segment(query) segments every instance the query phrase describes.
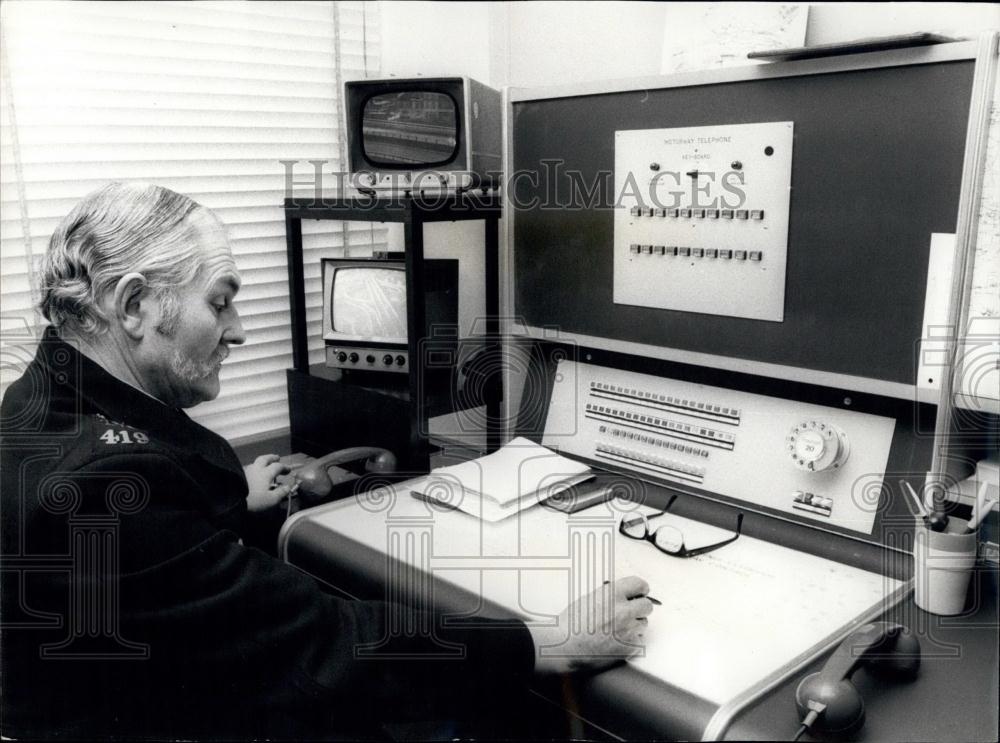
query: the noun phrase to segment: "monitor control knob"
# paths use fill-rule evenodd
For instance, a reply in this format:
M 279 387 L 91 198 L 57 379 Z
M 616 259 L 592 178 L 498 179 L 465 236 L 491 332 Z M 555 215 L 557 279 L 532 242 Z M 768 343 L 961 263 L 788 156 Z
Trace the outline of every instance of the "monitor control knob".
M 393 356 L 390 354 L 385 354 L 382 359 L 384 365 L 388 366 L 392 365 L 393 361 Z
M 347 359 L 347 355 L 345 352 L 341 351 L 336 354 L 336 358 L 339 362 L 344 363 Z
M 375 357 L 373 354 L 370 354 L 366 355 L 366 363 L 371 364 L 375 363 Z
M 404 366 L 406 362 L 406 357 L 402 355 L 397 355 L 395 358 L 396 364 L 399 366 Z
M 846 462 L 850 452 L 849 441 L 846 434 L 836 426 L 822 421 L 808 420 L 800 423 L 792 428 L 787 439 L 787 447 L 796 467 L 805 471 L 818 472 L 838 468 Z
M 348 357 L 351 363 L 357 363 L 359 359 L 359 355 L 357 353 L 353 352 Z

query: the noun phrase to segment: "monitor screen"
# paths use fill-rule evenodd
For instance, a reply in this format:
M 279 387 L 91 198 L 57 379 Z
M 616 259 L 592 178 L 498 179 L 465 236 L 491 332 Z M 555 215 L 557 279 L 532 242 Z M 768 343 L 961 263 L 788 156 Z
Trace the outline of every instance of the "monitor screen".
M 458 128 L 459 118 L 455 100 L 446 93 L 423 90 L 399 91 L 375 95 L 366 100 L 362 113 L 362 145 L 365 156 L 372 165 L 391 166 L 430 166 L 446 164 L 453 160 L 458 148 Z
M 330 324 L 334 332 L 346 335 L 391 341 L 403 341 L 407 338 L 406 275 L 402 268 L 351 266 L 337 268 L 333 280 Z

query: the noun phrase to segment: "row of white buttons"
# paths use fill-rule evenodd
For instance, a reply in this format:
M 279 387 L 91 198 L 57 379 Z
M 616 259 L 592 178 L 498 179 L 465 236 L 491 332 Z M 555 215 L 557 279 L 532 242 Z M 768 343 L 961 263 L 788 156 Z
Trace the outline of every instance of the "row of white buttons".
M 700 208 L 660 208 L 633 206 L 630 210 L 630 216 L 646 217 L 695 218 L 721 219 L 758 220 L 764 220 L 764 210 Z
M 683 463 L 657 456 L 648 455 L 626 448 L 603 444 L 598 444 L 596 448 L 598 452 L 602 452 L 669 469 L 702 478 L 705 474 L 705 468 L 687 465 Z
M 656 426 L 669 430 L 731 443 L 735 441 L 735 437 L 726 433 L 702 427 L 696 429 L 691 425 L 630 412 L 623 411 L 609 406 L 605 406 L 588 403 L 585 408 L 589 411 L 598 412 L 625 420 L 638 422 Z
M 637 441 L 643 443 L 673 450 L 686 454 L 707 458 L 710 453 L 706 450 L 670 441 L 654 436 L 650 436 L 635 432 L 622 429 L 612 428 L 610 432 L 612 436 L 624 438 Z M 601 426 L 599 430 L 603 433 L 607 432 L 606 426 Z
M 701 411 L 736 417 L 740 417 L 740 409 L 730 408 L 675 397 L 656 393 L 599 382 L 591 382 L 591 389 L 595 389 L 653 401 L 657 401 L 676 406 Z
M 723 249 L 709 249 L 632 243 L 630 247 L 630 253 L 635 254 L 705 258 L 713 259 L 717 258 L 725 260 L 729 259 L 758 261 L 762 261 L 762 251 L 754 251 Z

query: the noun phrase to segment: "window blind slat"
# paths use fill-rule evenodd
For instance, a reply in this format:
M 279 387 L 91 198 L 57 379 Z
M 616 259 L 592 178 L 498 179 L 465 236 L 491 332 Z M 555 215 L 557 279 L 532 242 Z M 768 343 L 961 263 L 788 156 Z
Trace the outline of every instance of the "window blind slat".
M 9 23 L 20 23 L 38 39 L 52 38 L 64 41 L 63 46 L 50 47 L 55 50 L 85 44 L 97 46 L 120 41 L 142 41 L 154 46 L 171 45 L 200 45 L 206 48 L 243 48 L 279 49 L 293 53 L 298 51 L 313 52 L 330 50 L 333 34 L 323 35 L 314 32 L 323 30 L 304 22 L 296 24 L 289 30 L 275 31 L 233 27 L 229 24 L 240 20 L 240 14 L 233 14 L 225 24 L 199 24 L 191 22 L 192 16 L 188 13 L 174 13 L 174 20 L 150 18 L 130 18 L 110 7 L 107 14 L 99 15 L 86 5 L 78 9 L 65 5 L 59 5 L 59 12 L 40 16 L 30 10 L 17 8 L 20 4 L 16 3 L 8 18 Z M 12 35 L 11 44 L 27 44 L 23 36 Z M 156 3 L 151 10 L 155 13 Z
M 263 159 L 270 155 L 292 159 L 309 159 L 332 160 L 333 156 L 327 143 L 321 142 L 299 143 L 287 145 L 276 151 L 274 146 L 266 143 L 229 144 L 225 143 L 186 143 L 159 142 L 146 144 L 126 144 L 116 145 L 96 144 L 77 147 L 55 142 L 47 146 L 29 145 L 21 148 L 21 159 L 26 165 L 56 161 L 99 162 L 106 165 L 119 162 L 152 161 L 158 162 L 171 161 L 196 162 L 204 158 L 211 158 L 216 162 L 231 160 L 242 160 L 249 156 Z
M 284 194 L 284 167 L 277 163 L 275 169 L 269 173 L 258 172 L 245 175 L 215 176 L 208 175 L 170 178 L 169 183 L 162 183 L 178 190 L 197 186 L 204 193 L 216 195 L 231 194 L 237 195 L 255 193 L 261 194 L 260 198 L 270 198 L 275 194 Z M 56 199 L 76 199 L 104 182 L 96 179 L 82 182 L 78 180 L 66 181 L 24 182 L 35 184 L 39 194 L 33 201 L 45 202 Z M 0 198 L 5 206 L 16 203 L 17 191 L 12 184 L 4 183 L 0 189 Z M 312 175 L 311 166 L 306 164 L 295 167 L 295 176 L 304 180 L 307 172 Z
M 132 162 L 119 162 L 116 167 L 116 177 L 125 180 L 152 180 L 151 169 L 160 182 L 167 178 L 177 180 L 191 177 L 193 173 L 206 178 L 223 177 L 230 173 L 232 177 L 268 175 L 273 178 L 280 176 L 280 183 L 283 187 L 285 176 L 285 167 L 278 160 L 299 162 L 292 168 L 296 181 L 313 182 L 314 177 L 312 166 L 294 153 L 275 153 L 275 157 L 256 160 L 200 161 L 188 161 L 158 162 L 145 160 Z M 105 183 L 107 170 L 101 163 L 85 162 L 26 164 L 23 169 L 25 184 L 42 184 L 64 181 L 67 177 L 78 176 L 80 182 Z M 335 185 L 336 181 L 332 176 L 336 166 L 336 158 L 316 158 L 330 164 L 323 166 L 324 181 Z M 0 164 L 0 177 L 15 177 L 16 172 L 13 166 Z M 300 187 L 312 189 L 312 185 L 304 185 Z
M 77 109 L 73 124 L 82 127 L 127 126 L 187 127 L 196 126 L 226 128 L 241 123 L 235 112 L 229 117 L 221 116 L 218 112 L 194 109 L 168 109 L 158 106 L 156 110 L 147 110 L 120 108 Z M 254 124 L 262 127 L 289 128 L 307 127 L 314 128 L 329 128 L 336 138 L 335 124 L 327 118 L 327 112 L 314 113 L 279 111 L 254 111 L 243 115 L 252 115 Z M 31 106 L 19 106 L 17 123 L 27 131 L 33 127 L 49 125 L 59 121 L 60 108 L 43 103 Z
M 218 126 L 212 127 L 184 125 L 178 125 L 170 127 L 170 141 L 172 145 L 187 144 L 209 145 L 242 144 L 257 144 L 268 146 L 275 141 L 298 144 L 311 144 L 329 148 L 330 138 L 329 133 L 333 128 L 332 121 L 330 126 L 313 128 L 293 127 L 275 128 L 251 126 Z M 64 146 L 140 144 L 148 146 L 152 142 L 164 139 L 163 127 L 151 125 L 147 126 L 102 125 L 98 126 L 38 126 L 25 129 L 20 139 L 20 147 L 25 148 L 34 146 L 43 147 L 54 141 Z
M 301 33 L 304 26 L 312 25 L 327 26 L 327 31 L 332 33 L 333 22 L 328 9 L 318 8 L 311 14 L 260 14 L 247 11 L 253 7 L 248 3 L 236 8 L 214 7 L 209 3 L 184 3 L 186 21 L 190 25 L 225 28 L 232 30 L 253 30 L 266 32 Z M 126 22 L 142 25 L 148 28 L 155 23 L 172 26 L 177 22 L 178 6 L 171 3 L 156 3 L 147 8 L 141 3 L 125 3 L 123 8 L 116 2 L 90 2 L 82 14 L 105 22 L 113 21 L 118 29 Z
M 58 97 L 66 107 L 95 108 L 123 108 L 127 110 L 160 109 L 188 109 L 210 111 L 223 116 L 236 113 L 275 112 L 333 113 L 334 96 L 328 93 L 320 97 L 296 95 L 292 85 L 281 95 L 274 95 L 266 97 L 220 93 L 213 95 L 158 91 L 132 91 L 126 96 L 117 91 L 102 89 L 95 86 L 88 90 L 84 90 L 77 86 L 66 86 L 64 81 L 61 87 L 52 90 L 52 95 Z M 40 104 L 51 105 L 52 98 L 44 99 L 35 91 L 19 91 L 19 98 L 26 98 L 25 106 L 36 100 Z
M 328 99 L 335 98 L 335 92 L 329 81 L 310 82 L 301 80 L 294 80 L 291 75 L 288 80 L 267 80 L 226 76 L 221 73 L 183 76 L 159 74 L 138 74 L 127 72 L 96 69 L 82 69 L 78 66 L 73 75 L 61 74 L 57 80 L 33 68 L 20 74 L 28 90 L 21 99 L 24 105 L 30 105 L 34 101 L 45 102 L 40 93 L 42 86 L 50 87 L 58 95 L 61 90 L 81 92 L 108 91 L 125 99 L 132 93 L 157 92 L 216 96 L 220 94 L 285 98 L 289 95 L 289 85 L 294 84 L 296 97 Z M 31 90 L 39 91 L 34 95 Z
M 220 193 L 209 191 L 202 192 L 203 202 L 214 210 L 228 210 L 235 214 L 239 209 L 244 219 L 232 224 L 253 223 L 253 219 L 246 219 L 255 215 L 264 216 L 273 216 L 268 211 L 277 208 L 284 194 L 283 190 L 272 189 L 256 191 L 252 190 Z M 32 188 L 32 194 L 40 194 L 27 206 L 30 219 L 43 220 L 49 219 L 57 221 L 70 210 L 80 197 L 86 194 L 89 189 L 83 190 L 77 195 L 66 198 L 49 198 L 44 196 L 45 188 Z M 5 197 L 3 207 L 10 207 L 10 211 L 4 215 L 0 222 L 13 224 L 20 220 L 20 215 L 13 212 L 18 203 L 14 193 L 9 200 Z M 367 231 L 356 227 L 352 232 L 359 234 Z M 279 179 L 272 176 L 272 187 Z M 323 234 L 334 232 L 333 228 L 328 228 Z M 251 209 L 259 211 L 250 212 Z
M 158 60 L 176 58 L 181 64 L 181 73 L 192 63 L 211 65 L 220 72 L 225 69 L 238 70 L 236 77 L 244 77 L 255 68 L 273 67 L 262 75 L 262 79 L 269 79 L 275 75 L 287 74 L 286 69 L 304 69 L 307 75 L 328 74 L 334 58 L 332 48 L 310 51 L 299 49 L 294 52 L 295 63 L 290 63 L 289 49 L 253 46 L 229 47 L 223 54 L 213 45 L 194 42 L 157 42 L 152 40 L 119 37 L 92 40 L 88 45 L 69 40 L 56 53 L 60 56 L 32 57 L 11 64 L 11 69 L 67 73 L 67 63 L 78 60 L 86 66 L 82 69 L 107 69 L 99 56 L 113 49 L 120 62 L 145 60 L 143 67 L 152 67 L 163 64 Z M 342 68 L 345 73 L 363 73 L 365 65 L 364 43 L 371 44 L 370 38 L 363 41 L 348 41 L 341 54 Z M 10 45 L 9 48 L 27 55 L 32 52 L 32 48 Z

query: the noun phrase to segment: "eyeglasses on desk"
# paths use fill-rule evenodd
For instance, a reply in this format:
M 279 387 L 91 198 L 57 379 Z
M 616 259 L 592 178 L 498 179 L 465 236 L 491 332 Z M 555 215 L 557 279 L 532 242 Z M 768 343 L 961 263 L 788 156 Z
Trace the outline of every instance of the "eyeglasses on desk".
M 738 513 L 734 535 L 717 543 L 692 549 L 686 548 L 683 533 L 678 527 L 666 523 L 651 529 L 649 521 L 667 514 L 677 497 L 676 493 L 671 497 L 666 506 L 661 512 L 652 516 L 639 515 L 630 519 L 623 519 L 619 525 L 619 533 L 631 539 L 648 541 L 661 551 L 674 557 L 687 558 L 712 552 L 737 540 L 741 533 L 743 514 Z

